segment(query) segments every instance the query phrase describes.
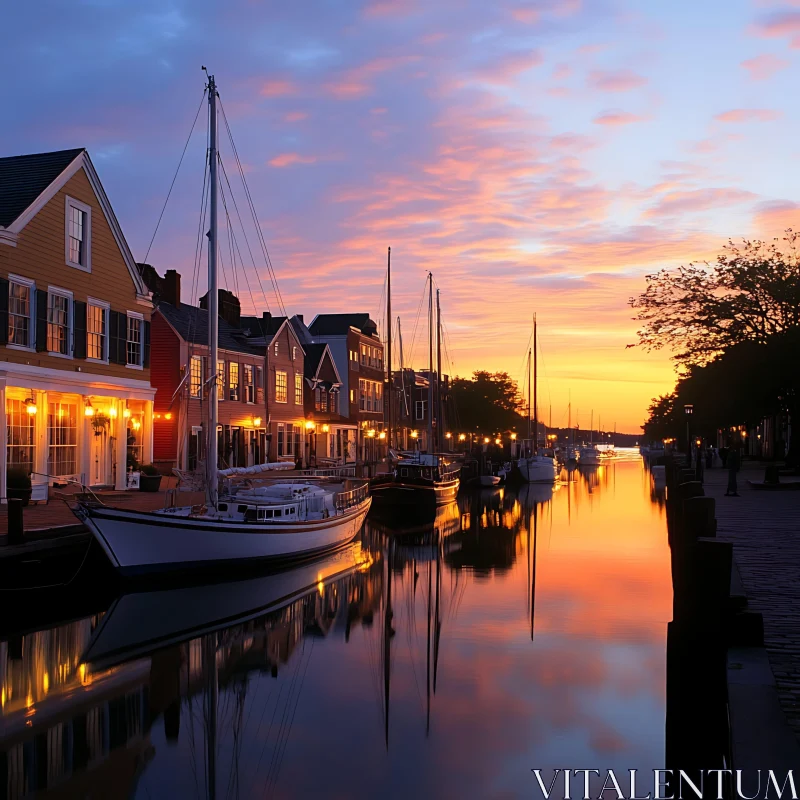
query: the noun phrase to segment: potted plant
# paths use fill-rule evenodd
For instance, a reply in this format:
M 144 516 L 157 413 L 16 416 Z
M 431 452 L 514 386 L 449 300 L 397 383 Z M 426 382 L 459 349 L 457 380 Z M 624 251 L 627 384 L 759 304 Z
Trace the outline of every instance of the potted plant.
M 25 470 L 21 468 L 9 468 L 7 474 L 7 498 L 20 499 L 23 501 L 23 506 L 27 506 L 30 500 L 32 491 L 31 481 L 29 473 Z
M 159 491 L 162 476 L 154 466 L 149 464 L 140 466 L 139 490 L 146 492 L 155 492 Z

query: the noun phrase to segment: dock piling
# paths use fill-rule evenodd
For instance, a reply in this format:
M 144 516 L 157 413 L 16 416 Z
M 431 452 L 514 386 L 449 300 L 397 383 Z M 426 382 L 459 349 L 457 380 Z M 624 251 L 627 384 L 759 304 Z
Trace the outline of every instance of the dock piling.
M 18 498 L 10 498 L 7 500 L 8 506 L 8 528 L 7 545 L 17 545 L 22 544 L 24 540 L 23 527 L 23 501 Z

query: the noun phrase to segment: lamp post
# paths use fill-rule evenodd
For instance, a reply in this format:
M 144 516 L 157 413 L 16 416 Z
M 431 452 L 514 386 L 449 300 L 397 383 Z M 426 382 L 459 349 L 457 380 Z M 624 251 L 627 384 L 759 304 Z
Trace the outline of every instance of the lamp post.
M 687 452 L 687 456 L 689 460 L 689 465 L 691 465 L 691 455 L 692 449 L 690 431 L 690 423 L 693 412 L 693 404 L 684 404 L 684 411 L 686 419 Z

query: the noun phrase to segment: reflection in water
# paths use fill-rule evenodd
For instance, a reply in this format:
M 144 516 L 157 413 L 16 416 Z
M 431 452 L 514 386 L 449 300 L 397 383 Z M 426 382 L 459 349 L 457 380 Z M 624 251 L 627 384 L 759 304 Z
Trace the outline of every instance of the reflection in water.
M 155 590 L 119 598 L 105 614 L 0 642 L 0 797 L 54 796 L 151 797 L 348 796 L 530 796 L 532 769 L 591 765 L 603 769 L 653 768 L 663 766 L 664 646 L 672 599 L 663 507 L 639 461 L 562 472 L 563 484 L 472 492 L 437 512 L 436 519 L 401 527 L 392 519 L 366 524 L 360 542 L 333 557 L 275 575 L 210 586 Z

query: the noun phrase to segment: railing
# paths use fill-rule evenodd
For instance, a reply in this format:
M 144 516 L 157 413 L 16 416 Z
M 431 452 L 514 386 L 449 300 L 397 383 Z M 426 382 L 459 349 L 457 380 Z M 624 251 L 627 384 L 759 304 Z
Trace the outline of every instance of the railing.
M 352 490 L 338 493 L 335 497 L 335 506 L 337 513 L 343 513 L 351 508 L 359 505 L 365 501 L 369 494 L 369 483 L 364 484 Z
M 312 468 L 302 470 L 298 473 L 302 476 L 323 477 L 355 477 L 355 464 L 348 466 L 343 466 L 324 468 Z

